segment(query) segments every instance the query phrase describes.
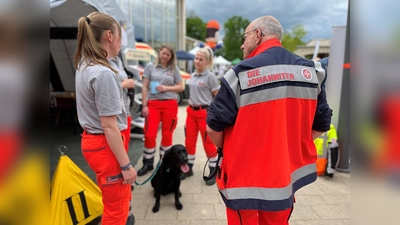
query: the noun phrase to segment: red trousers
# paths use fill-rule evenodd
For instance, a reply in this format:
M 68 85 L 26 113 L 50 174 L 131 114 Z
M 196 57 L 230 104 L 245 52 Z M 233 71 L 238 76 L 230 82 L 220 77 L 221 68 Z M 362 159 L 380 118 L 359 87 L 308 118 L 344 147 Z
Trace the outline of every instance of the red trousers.
M 127 129 L 126 129 L 120 132 L 123 134 L 124 138 L 124 146 L 127 151 L 128 151 L 129 147 L 130 138 L 131 126 L 132 117 L 131 116 L 127 116 Z
M 178 105 L 176 99 L 169 99 L 167 100 L 149 100 L 147 104 L 149 112 L 149 114 L 145 121 L 144 134 L 145 140 L 144 144 L 145 148 L 151 149 L 156 147 L 156 141 L 159 125 L 162 121 L 162 137 L 161 146 L 172 146 L 172 141 L 173 131 L 176 129 L 177 122 Z
M 185 142 L 185 146 L 189 155 L 195 155 L 196 151 L 196 144 L 199 131 L 201 135 L 203 144 L 207 157 L 211 157 L 212 154 L 216 152 L 216 147 L 212 141 L 207 134 L 206 129 L 206 125 L 207 109 L 195 110 L 188 106 L 186 111 L 187 111 L 186 125 L 185 132 L 186 137 Z
M 269 211 L 247 210 L 234 210 L 226 208 L 227 219 L 228 225 L 288 225 L 288 223 L 293 207 L 283 211 Z
M 1 132 L 0 130 L 0 144 L 2 152 L 1 154 L 0 161 L 0 186 L 2 185 L 3 181 L 3 180 L 13 168 L 14 165 L 20 156 L 22 152 L 21 153 L 21 148 L 23 144 L 22 134 L 19 133 L 21 132 L 8 130 L 6 131 L 2 130 Z
M 107 142 L 105 135 L 103 134 L 96 135 L 88 134 L 84 131 L 82 135 L 81 146 L 82 152 L 85 159 L 91 168 L 96 174 L 97 183 L 102 193 L 102 201 L 104 206 L 102 220 L 102 225 L 125 225 L 128 217 L 131 197 L 131 184 L 122 184 L 123 179 L 119 163 L 114 155 Z

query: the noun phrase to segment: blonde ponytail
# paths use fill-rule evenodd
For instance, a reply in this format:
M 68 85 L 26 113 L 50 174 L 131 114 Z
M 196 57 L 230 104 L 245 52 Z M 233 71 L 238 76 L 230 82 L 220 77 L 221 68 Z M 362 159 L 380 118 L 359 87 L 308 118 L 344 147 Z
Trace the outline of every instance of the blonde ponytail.
M 79 71 L 82 60 L 84 60 L 88 66 L 98 64 L 105 66 L 111 69 L 114 73 L 118 73 L 110 64 L 107 58 L 107 52 L 100 43 L 103 33 L 108 30 L 112 32 L 117 32 L 121 33 L 120 27 L 116 20 L 110 16 L 103 13 L 98 12 L 94 12 L 85 17 L 81 17 L 78 21 L 78 25 L 77 48 L 74 57 L 74 66 Z

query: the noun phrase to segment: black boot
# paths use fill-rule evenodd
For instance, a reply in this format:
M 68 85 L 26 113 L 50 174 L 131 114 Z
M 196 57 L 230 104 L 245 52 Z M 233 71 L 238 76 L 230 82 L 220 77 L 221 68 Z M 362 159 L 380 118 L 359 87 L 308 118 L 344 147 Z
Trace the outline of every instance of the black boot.
M 137 176 L 142 176 L 146 174 L 148 172 L 154 169 L 153 165 L 145 165 L 147 164 L 143 165 L 143 167 L 137 172 Z
M 206 185 L 210 186 L 215 184 L 216 182 L 216 173 L 210 180 L 206 181 L 205 180 Z M 209 167 L 210 171 L 210 175 L 211 173 L 215 168 L 216 167 L 214 167 Z
M 150 159 L 143 158 L 143 167 L 137 172 L 137 176 L 141 176 L 145 175 L 148 171 L 150 171 L 154 169 L 153 165 L 154 161 L 154 158 L 150 158 Z
M 189 168 L 189 171 L 186 173 L 182 173 L 181 178 L 181 180 L 183 180 L 187 178 L 188 177 L 193 176 L 193 169 L 192 171 L 193 164 L 188 164 Z
M 326 170 L 324 174 L 324 175 L 329 177 L 332 178 L 333 178 L 334 174 L 332 173 L 328 173 Z
M 135 223 L 135 218 L 133 214 L 132 213 L 128 216 L 127 220 L 126 225 L 134 225 Z

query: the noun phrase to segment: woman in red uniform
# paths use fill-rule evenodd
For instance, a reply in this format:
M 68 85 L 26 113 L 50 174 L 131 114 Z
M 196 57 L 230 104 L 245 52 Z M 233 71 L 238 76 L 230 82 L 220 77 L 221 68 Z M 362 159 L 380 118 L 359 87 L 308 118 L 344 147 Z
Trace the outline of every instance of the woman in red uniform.
M 192 75 L 189 83 L 190 93 L 189 105 L 187 109 L 187 116 L 185 128 L 186 133 L 185 145 L 188 152 L 189 164 L 189 171 L 183 175 L 182 179 L 193 175 L 193 171 L 192 169 L 195 159 L 197 137 L 199 132 L 201 135 L 204 149 L 210 160 L 209 166 L 211 171 L 212 171 L 216 164 L 217 154 L 213 158 L 209 158 L 216 152 L 216 148 L 212 141 L 206 133 L 206 123 L 207 109 L 213 98 L 217 94 L 219 87 L 216 75 L 210 72 L 213 66 L 213 54 L 210 48 L 206 47 L 198 50 L 195 57 L 194 63 L 196 70 Z M 215 184 L 215 176 L 214 178 L 206 182 L 207 185 L 211 185 Z
M 172 46 L 168 45 L 163 45 L 160 50 L 157 59 L 155 63 L 149 62 L 146 66 L 143 74 L 142 101 L 142 116 L 146 118 L 145 122 L 144 133 L 145 139 L 143 157 L 143 166 L 138 172 L 138 176 L 142 176 L 154 169 L 153 164 L 156 151 L 156 139 L 160 121 L 162 124 L 162 139 L 160 147 L 160 156 L 164 155 L 165 152 L 172 147 L 172 136 L 177 124 L 178 105 L 176 99 L 176 93 L 183 91 L 182 77 L 176 64 L 176 55 Z
M 123 101 L 123 92 L 117 70 L 113 68 L 108 59 L 117 56 L 120 50 L 121 38 L 121 30 L 118 23 L 111 16 L 98 12 L 94 12 L 85 17 L 81 17 L 78 22 L 77 49 L 74 58 L 74 64 L 76 68 L 76 96 L 78 119 L 84 131 L 82 135 L 81 146 L 83 155 L 91 168 L 96 174 L 97 181 L 102 193 L 102 199 L 104 206 L 102 220 L 102 225 L 126 225 L 131 197 L 131 184 L 136 180 L 136 172 L 131 164 L 123 144 L 123 136 L 121 131 L 127 128 L 127 116 Z

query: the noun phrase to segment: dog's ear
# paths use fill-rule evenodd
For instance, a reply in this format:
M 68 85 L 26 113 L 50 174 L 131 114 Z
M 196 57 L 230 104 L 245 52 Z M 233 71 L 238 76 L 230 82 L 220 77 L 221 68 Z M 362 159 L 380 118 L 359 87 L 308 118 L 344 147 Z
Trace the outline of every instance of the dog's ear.
M 183 146 L 182 145 L 181 151 L 185 152 L 187 155 L 187 149 Z

